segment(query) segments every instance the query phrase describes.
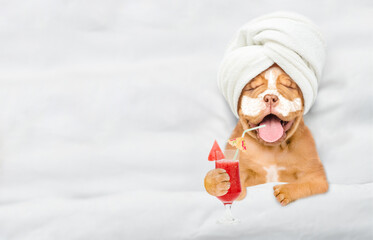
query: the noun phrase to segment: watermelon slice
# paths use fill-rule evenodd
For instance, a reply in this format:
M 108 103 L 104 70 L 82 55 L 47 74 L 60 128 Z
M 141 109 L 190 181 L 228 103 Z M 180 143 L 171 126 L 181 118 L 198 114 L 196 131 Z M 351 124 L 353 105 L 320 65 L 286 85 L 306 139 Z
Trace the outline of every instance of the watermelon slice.
M 215 139 L 212 149 L 210 151 L 208 158 L 209 161 L 212 161 L 224 159 L 225 157 L 218 144 L 216 140 Z

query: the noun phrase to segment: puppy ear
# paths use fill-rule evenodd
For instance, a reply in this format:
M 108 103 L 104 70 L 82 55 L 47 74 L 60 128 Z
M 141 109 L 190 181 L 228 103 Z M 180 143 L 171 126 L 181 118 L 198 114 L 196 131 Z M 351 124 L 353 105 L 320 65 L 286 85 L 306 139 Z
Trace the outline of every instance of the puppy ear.
M 237 108 L 238 108 L 237 111 L 239 118 L 239 120 L 243 128 L 244 129 L 248 129 L 249 127 L 247 122 L 244 117 L 244 113 L 243 115 L 241 107 L 241 103 L 242 93 L 241 96 L 240 96 Z
M 243 92 L 243 89 L 238 100 L 237 107 L 237 112 L 239 117 L 241 118 L 242 111 L 241 108 L 241 104 L 244 90 Z
M 243 128 L 244 129 L 248 129 L 249 127 L 248 123 L 244 117 L 243 118 L 242 113 L 239 113 L 239 120 Z

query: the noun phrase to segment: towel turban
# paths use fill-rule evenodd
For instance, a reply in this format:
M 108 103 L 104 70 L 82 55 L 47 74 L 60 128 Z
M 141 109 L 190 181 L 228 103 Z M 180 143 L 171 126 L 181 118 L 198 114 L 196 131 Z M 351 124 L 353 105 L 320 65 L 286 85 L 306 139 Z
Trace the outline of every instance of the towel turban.
M 298 14 L 286 12 L 276 12 L 255 19 L 242 26 L 229 44 L 219 70 L 218 77 L 218 85 L 234 114 L 238 119 L 237 107 L 238 101 L 242 91 L 246 84 L 252 79 L 275 63 L 281 67 L 297 84 L 302 92 L 304 100 L 304 115 L 308 112 L 315 100 L 317 94 L 318 84 L 322 71 L 325 60 L 325 43 L 321 34 L 316 25 L 306 18 Z

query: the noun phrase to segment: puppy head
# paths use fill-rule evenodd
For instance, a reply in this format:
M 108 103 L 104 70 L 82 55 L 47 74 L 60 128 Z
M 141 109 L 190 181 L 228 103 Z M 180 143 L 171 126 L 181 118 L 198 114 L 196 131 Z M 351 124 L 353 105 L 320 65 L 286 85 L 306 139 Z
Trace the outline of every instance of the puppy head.
M 253 137 L 263 144 L 268 145 L 275 145 L 280 144 L 288 139 L 295 131 L 303 115 L 304 107 L 304 102 L 302 93 L 300 89 L 297 85 L 280 67 L 275 64 L 251 80 L 244 88 L 239 99 L 238 108 L 238 114 L 243 128 L 246 129 L 265 124 L 267 126 L 254 131 L 249 132 L 249 135 Z

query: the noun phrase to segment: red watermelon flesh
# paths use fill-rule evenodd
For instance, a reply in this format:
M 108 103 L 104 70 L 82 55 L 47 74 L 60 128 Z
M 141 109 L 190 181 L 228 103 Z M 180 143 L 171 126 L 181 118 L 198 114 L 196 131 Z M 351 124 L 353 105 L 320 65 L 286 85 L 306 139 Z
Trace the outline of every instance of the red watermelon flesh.
M 212 161 L 224 159 L 225 157 L 218 144 L 216 140 L 215 139 L 212 149 L 210 151 L 208 158 L 209 161 Z

